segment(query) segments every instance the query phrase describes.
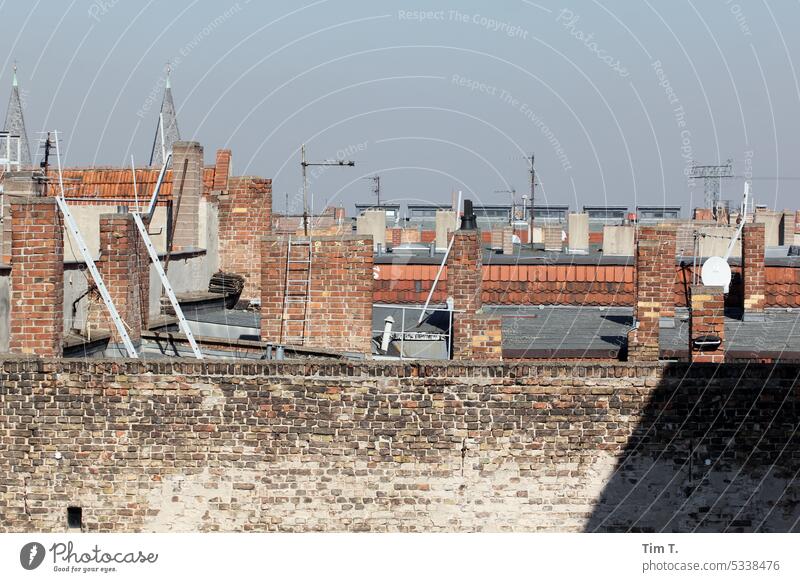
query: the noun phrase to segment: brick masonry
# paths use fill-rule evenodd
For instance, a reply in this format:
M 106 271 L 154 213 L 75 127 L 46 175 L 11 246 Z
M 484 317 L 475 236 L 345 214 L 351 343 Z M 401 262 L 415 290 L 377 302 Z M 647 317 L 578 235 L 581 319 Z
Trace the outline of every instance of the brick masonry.
M 742 234 L 742 254 L 743 306 L 746 315 L 762 314 L 764 309 L 766 300 L 765 261 L 765 225 L 761 223 L 751 223 L 743 225 Z
M 689 334 L 691 361 L 696 362 L 703 362 L 720 363 L 724 362 L 724 337 L 724 302 L 723 287 L 692 285 L 690 299 L 691 300 Z M 711 340 L 718 337 L 722 342 L 717 349 L 703 349 L 694 342 L 698 341 Z
M 221 270 L 245 276 L 245 285 L 240 300 L 260 299 L 261 291 L 261 240 L 271 233 L 272 180 L 249 176 L 227 178 L 228 190 L 219 195 L 219 253 Z
M 301 343 L 306 346 L 371 354 L 373 278 L 373 261 L 372 238 L 354 235 L 312 238 L 311 288 L 309 296 L 300 284 L 290 290 L 290 294 L 309 297 L 307 307 L 297 303 L 289 303 L 289 317 L 284 318 L 284 299 L 286 282 L 287 250 L 287 238 L 273 235 L 262 240 L 261 335 L 263 341 L 279 343 Z M 301 262 L 291 266 L 291 279 L 307 279 L 307 274 Z M 295 259 L 302 260 L 308 256 L 307 245 L 293 246 Z M 303 341 L 285 341 L 287 337 L 301 337 Z M 297 323 L 304 318 L 306 324 Z
M 277 362 L 263 363 L 103 360 L 49 360 L 10 358 L 0 361 L 0 532 L 65 532 L 67 506 L 81 506 L 86 532 L 182 531 L 648 531 L 798 531 L 800 487 L 796 479 L 800 438 L 795 430 L 800 410 L 796 366 L 759 365 L 560 364 L 483 366 L 474 364 Z
M 96 264 L 108 291 L 132 341 L 136 346 L 140 343 L 143 324 L 142 316 L 149 312 L 149 257 L 131 214 L 105 214 L 100 216 L 99 224 L 100 256 Z M 122 342 L 99 292 L 95 292 L 90 301 L 88 324 L 90 330 L 101 329 L 112 332 L 112 342 Z
M 60 356 L 63 352 L 63 242 L 62 218 L 54 198 L 31 197 L 17 199 L 11 204 L 12 227 L 12 251 L 10 323 L 9 351 L 13 353 L 45 356 Z
M 452 329 L 452 357 L 458 360 L 481 359 L 502 359 L 501 317 L 488 317 L 482 313 L 482 256 L 480 231 L 460 229 L 454 232 L 451 251 L 448 258 L 447 295 L 452 298 L 455 312 Z
M 200 243 L 199 225 L 200 201 L 204 188 L 203 183 L 203 147 L 197 142 L 174 142 L 173 147 L 172 167 L 173 171 L 173 220 L 175 220 L 173 250 L 182 250 L 190 248 L 198 248 Z M 178 201 L 182 186 L 183 190 Z
M 674 268 L 676 236 L 675 228 L 666 225 L 640 226 L 637 233 L 636 258 L 636 280 L 634 300 L 634 315 L 637 327 L 628 333 L 628 360 L 647 361 L 657 360 L 659 356 L 659 329 L 662 312 L 669 313 L 665 307 L 673 304 L 675 272 Z
M 215 165 L 215 169 L 212 189 L 215 191 L 224 191 L 228 190 L 228 181 L 230 173 L 232 154 L 231 149 L 219 149 L 216 154 Z

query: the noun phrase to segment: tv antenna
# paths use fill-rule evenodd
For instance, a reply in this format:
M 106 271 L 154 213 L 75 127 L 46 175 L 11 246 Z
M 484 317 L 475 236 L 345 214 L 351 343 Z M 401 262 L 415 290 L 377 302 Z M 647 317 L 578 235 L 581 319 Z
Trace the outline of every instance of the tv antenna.
M 351 167 L 355 166 L 355 162 L 347 160 L 324 160 L 320 162 L 310 162 L 306 160 L 305 153 L 305 144 L 301 145 L 301 163 L 303 187 L 303 221 L 304 235 L 308 237 L 308 218 L 309 214 L 307 178 L 307 166 L 328 166 Z
M 732 167 L 733 160 L 729 158 L 725 164 L 717 165 L 700 165 L 693 163 L 691 168 L 689 177 L 694 178 L 702 178 L 704 182 L 705 205 L 712 210 L 712 215 L 715 221 L 718 217 L 718 210 L 720 206 L 720 199 L 721 179 L 726 178 L 734 178 Z
M 535 156 L 533 152 L 529 156 L 525 156 L 514 158 L 512 159 L 522 159 L 527 161 L 529 165 L 529 186 L 530 190 L 529 194 L 530 206 L 530 210 L 531 222 L 534 218 L 534 200 L 536 179 L 535 166 Z
M 367 180 L 371 180 L 373 183 L 373 192 L 377 198 L 377 206 L 379 207 L 381 206 L 380 199 L 380 176 L 376 174 L 376 175 L 365 177 L 362 179 Z
M 511 194 L 511 211 L 509 221 L 512 225 L 516 218 L 515 205 L 516 195 L 516 191 L 513 186 L 508 190 L 495 190 L 494 193 L 507 194 Z

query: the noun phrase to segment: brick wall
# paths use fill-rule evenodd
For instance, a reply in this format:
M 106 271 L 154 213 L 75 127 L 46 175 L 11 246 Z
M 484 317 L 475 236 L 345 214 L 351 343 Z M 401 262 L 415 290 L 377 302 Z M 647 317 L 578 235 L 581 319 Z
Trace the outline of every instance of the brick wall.
M 742 232 L 742 254 L 743 306 L 745 313 L 745 317 L 762 317 L 766 299 L 765 284 L 765 225 L 761 223 L 750 223 L 744 225 Z
M 800 486 L 795 477 L 799 446 L 796 365 L 726 365 L 537 364 L 480 366 L 471 364 L 278 362 L 254 363 L 0 359 L 0 484 L 0 532 L 65 532 L 67 506 L 82 507 L 84 529 L 91 532 L 182 531 L 630 531 L 797 531 L 800 508 Z
M 724 303 L 723 288 L 719 287 L 699 285 L 693 285 L 691 289 L 690 302 L 689 338 L 691 358 L 692 362 L 703 362 L 720 363 L 724 362 Z M 712 346 L 706 346 L 705 351 L 702 346 L 696 345 L 696 341 L 704 341 L 704 337 L 707 342 L 719 337 L 722 342 L 718 349 L 711 349 Z
M 140 345 L 143 324 L 142 317 L 149 312 L 149 259 L 131 214 L 105 214 L 100 216 L 99 224 L 100 234 L 100 257 L 96 264 L 107 289 L 134 345 Z M 90 333 L 97 328 L 112 332 L 112 342 L 122 342 L 98 291 L 91 299 L 89 305 L 89 317 L 87 323 Z
M 545 251 L 550 251 L 559 252 L 563 250 L 562 230 L 563 232 L 562 226 L 543 226 L 544 247 Z
M 174 142 L 173 149 L 172 167 L 173 171 L 173 184 L 172 193 L 174 202 L 173 209 L 174 232 L 173 249 L 180 250 L 191 248 L 198 248 L 200 239 L 199 226 L 200 199 L 203 192 L 203 147 L 197 142 Z M 182 187 L 179 201 L 177 200 Z
M 229 177 L 227 193 L 220 194 L 218 203 L 219 221 L 219 264 L 222 271 L 238 274 L 245 277 L 245 286 L 241 295 L 241 300 L 251 300 L 260 298 L 261 274 L 261 240 L 271 232 L 272 184 L 271 180 L 257 177 Z
M 634 315 L 637 327 L 628 333 L 628 360 L 641 361 L 658 360 L 659 351 L 659 335 L 660 319 L 665 306 L 672 303 L 674 298 L 675 262 L 675 227 L 662 225 L 642 226 L 638 229 L 636 249 L 636 281 L 634 297 Z
M 263 341 L 279 343 L 301 343 L 285 341 L 288 326 L 288 337 L 302 336 L 304 346 L 371 354 L 373 282 L 373 257 L 371 237 L 349 235 L 338 237 L 321 237 L 312 239 L 311 287 L 310 294 L 305 293 L 305 287 L 290 288 L 290 293 L 310 298 L 306 307 L 292 302 L 290 317 L 284 320 L 284 298 L 286 282 L 287 238 L 269 235 L 262 240 L 261 336 Z M 290 273 L 292 279 L 308 278 L 302 264 L 291 267 L 297 274 Z M 307 256 L 306 246 L 297 246 L 294 251 L 298 261 Z M 304 326 L 287 321 L 305 319 Z
M 11 206 L 12 230 L 10 333 L 9 349 L 12 353 L 33 354 L 44 356 L 60 356 L 63 352 L 63 241 L 62 218 L 54 198 L 31 197 L 16 199 Z

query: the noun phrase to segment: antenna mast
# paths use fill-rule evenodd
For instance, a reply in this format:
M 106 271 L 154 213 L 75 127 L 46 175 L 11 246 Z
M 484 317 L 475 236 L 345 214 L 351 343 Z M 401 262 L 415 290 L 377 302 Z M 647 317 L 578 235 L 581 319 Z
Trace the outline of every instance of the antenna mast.
M 328 166 L 351 167 L 355 166 L 355 162 L 347 160 L 324 160 L 320 162 L 310 162 L 306 160 L 305 153 L 305 144 L 301 145 L 301 162 L 303 189 L 303 221 L 304 235 L 308 237 L 308 224 L 309 210 L 308 199 L 307 176 L 307 166 Z
M 725 164 L 719 165 L 700 165 L 693 163 L 691 168 L 690 175 L 691 178 L 702 178 L 704 182 L 705 204 L 707 208 L 711 209 L 714 221 L 718 219 L 718 211 L 721 206 L 720 201 L 721 178 L 733 178 L 732 163 L 732 159 L 728 159 Z
M 380 195 L 380 176 L 376 174 L 377 175 L 369 176 L 362 179 L 373 181 L 373 192 L 377 198 L 377 206 L 379 207 L 381 206 Z

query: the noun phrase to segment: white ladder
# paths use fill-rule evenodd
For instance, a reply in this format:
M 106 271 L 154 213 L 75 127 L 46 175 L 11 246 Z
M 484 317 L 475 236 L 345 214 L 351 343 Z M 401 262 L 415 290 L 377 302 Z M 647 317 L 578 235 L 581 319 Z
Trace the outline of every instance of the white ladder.
M 81 255 L 86 264 L 88 269 L 92 276 L 126 350 L 129 358 L 138 358 L 138 355 L 128 334 L 123 321 L 118 312 L 106 287 L 77 225 L 63 197 L 63 194 L 55 197 L 58 206 L 72 235 L 76 242 Z
M 311 270 L 313 255 L 311 238 L 293 242 L 290 234 L 288 239 L 284 294 L 284 300 L 281 327 L 281 342 L 296 345 L 304 345 L 309 329 L 309 308 L 311 289 Z M 293 258 L 292 249 L 298 247 L 305 247 L 307 251 L 302 259 Z M 306 270 L 304 278 L 300 269 L 291 270 L 292 265 L 303 265 Z M 300 318 L 292 318 L 293 311 L 301 310 Z M 291 323 L 294 331 L 299 327 L 299 333 L 289 334 Z
M 141 236 L 145 243 L 149 255 L 179 321 L 179 326 L 182 332 L 186 335 L 195 357 L 200 360 L 204 358 L 194 338 L 189 326 L 161 264 L 156 250 L 152 243 L 145 226 L 139 214 L 135 212 L 130 214 L 132 214 L 134 221 Z

